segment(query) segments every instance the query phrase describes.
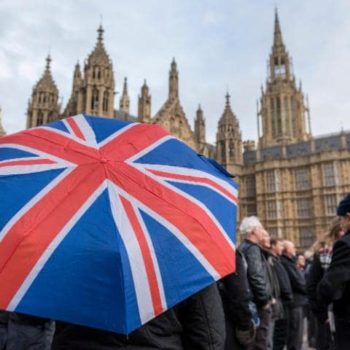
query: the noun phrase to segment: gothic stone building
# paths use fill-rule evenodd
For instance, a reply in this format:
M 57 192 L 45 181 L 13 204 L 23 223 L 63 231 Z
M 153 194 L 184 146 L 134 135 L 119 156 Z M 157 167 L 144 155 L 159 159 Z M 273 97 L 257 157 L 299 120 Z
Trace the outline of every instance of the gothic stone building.
M 104 47 L 102 26 L 98 30 L 98 38 L 95 48 L 88 57 L 82 71 L 78 63 L 74 69 L 72 91 L 68 103 L 63 110 L 59 103 L 59 93 L 52 76 L 49 56 L 43 76 L 34 87 L 27 111 L 27 127 L 36 126 L 71 115 L 82 113 L 163 125 L 168 130 L 198 152 L 214 158 L 230 172 L 236 174 L 240 187 L 240 218 L 249 215 L 258 215 L 271 234 L 293 240 L 299 248 L 305 248 L 310 246 L 318 234 L 322 234 L 335 213 L 336 204 L 346 192 L 350 192 L 350 133 L 341 132 L 337 134 L 318 137 L 313 137 L 311 133 L 309 111 L 301 86 L 297 87 L 289 55 L 283 42 L 277 11 L 275 17 L 273 46 L 269 59 L 269 75 L 258 106 L 258 140 L 256 146 L 254 141 L 243 142 L 238 120 L 231 107 L 228 93 L 224 110 L 218 124 L 215 146 L 207 143 L 205 132 L 205 119 L 201 107 L 198 108 L 192 130 L 181 104 L 179 93 L 179 76 L 175 60 L 172 61 L 169 73 L 169 88 L 168 97 L 158 112 L 152 117 L 150 92 L 145 80 L 138 99 L 138 117 L 129 114 L 130 100 L 128 94 L 127 80 L 125 78 L 118 111 L 114 107 L 115 81 L 112 63 Z

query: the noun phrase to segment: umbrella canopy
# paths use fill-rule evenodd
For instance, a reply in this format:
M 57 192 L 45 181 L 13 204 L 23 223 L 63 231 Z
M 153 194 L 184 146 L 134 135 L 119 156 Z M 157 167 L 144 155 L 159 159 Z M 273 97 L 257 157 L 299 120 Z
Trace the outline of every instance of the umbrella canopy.
M 237 186 L 220 166 L 215 166 L 157 125 L 141 124 L 84 115 L 80 115 L 0 138 L 0 308 L 122 333 L 129 333 L 149 320 L 217 280 L 235 270 L 234 248 L 237 201 Z

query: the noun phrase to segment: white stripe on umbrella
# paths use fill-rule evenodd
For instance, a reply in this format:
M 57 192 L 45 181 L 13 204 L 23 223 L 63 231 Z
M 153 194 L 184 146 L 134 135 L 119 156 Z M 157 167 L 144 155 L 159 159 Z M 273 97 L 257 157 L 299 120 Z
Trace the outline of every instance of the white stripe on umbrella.
M 91 206 L 95 201 L 102 193 L 106 188 L 106 181 L 99 186 L 80 208 L 66 224 L 60 232 L 55 237 L 41 256 L 28 275 L 14 296 L 9 304 L 7 309 L 10 311 L 14 311 L 38 275 L 48 260 L 62 241 L 84 214 Z
M 127 218 L 128 217 L 121 202 L 120 195 L 121 190 L 108 180 L 108 189 L 111 205 L 111 209 L 115 224 L 124 243 L 127 253 L 134 283 L 137 302 L 139 310 L 140 319 L 142 324 L 146 322 L 154 317 L 154 311 L 150 288 L 149 283 L 147 278 L 147 274 L 141 250 L 133 229 L 131 224 Z

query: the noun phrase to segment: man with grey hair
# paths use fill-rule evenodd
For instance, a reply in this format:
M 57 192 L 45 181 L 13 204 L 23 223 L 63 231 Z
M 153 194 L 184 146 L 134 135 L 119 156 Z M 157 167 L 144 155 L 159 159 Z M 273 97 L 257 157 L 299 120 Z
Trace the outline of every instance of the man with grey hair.
M 293 302 L 289 304 L 285 311 L 286 311 L 287 327 L 287 350 L 298 350 L 302 348 L 303 330 L 304 323 L 303 318 L 303 306 L 307 303 L 306 294 L 306 282 L 303 273 L 297 268 L 296 261 L 296 252 L 294 243 L 288 240 L 283 241 L 284 249 L 281 261 L 288 275 L 293 293 Z
M 263 239 L 265 231 L 263 226 L 258 218 L 254 216 L 243 218 L 240 227 L 240 231 L 244 238 L 244 239 L 239 248 L 239 249 L 245 256 L 247 263 L 247 271 L 248 279 L 251 291 L 251 300 L 256 304 L 260 320 L 260 324 L 257 330 L 255 342 L 249 349 L 267 349 L 268 343 L 268 332 L 271 321 L 271 310 L 272 290 L 268 274 L 267 263 L 261 248 L 260 245 Z

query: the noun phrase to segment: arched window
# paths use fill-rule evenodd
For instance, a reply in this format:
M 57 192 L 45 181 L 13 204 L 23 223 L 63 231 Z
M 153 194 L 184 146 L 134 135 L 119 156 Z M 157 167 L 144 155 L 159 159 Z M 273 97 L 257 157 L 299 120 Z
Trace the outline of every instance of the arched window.
M 99 106 L 99 97 L 98 90 L 95 85 L 92 91 L 91 108 L 93 111 L 97 111 Z
M 43 112 L 42 111 L 38 111 L 37 118 L 37 124 L 36 122 L 37 126 L 38 126 L 42 125 L 44 120 Z
M 232 160 L 234 159 L 234 144 L 232 140 L 231 140 L 229 144 L 229 159 Z
M 226 151 L 225 142 L 223 142 L 225 141 L 221 142 L 221 160 L 224 161 L 226 160 Z
M 282 133 L 282 116 L 281 105 L 281 101 L 279 96 L 276 97 L 277 105 L 277 136 L 280 136 Z
M 103 95 L 103 109 L 104 111 L 108 111 L 108 91 L 105 91 Z

